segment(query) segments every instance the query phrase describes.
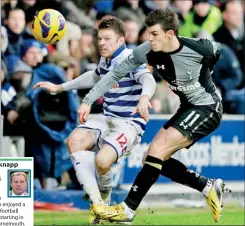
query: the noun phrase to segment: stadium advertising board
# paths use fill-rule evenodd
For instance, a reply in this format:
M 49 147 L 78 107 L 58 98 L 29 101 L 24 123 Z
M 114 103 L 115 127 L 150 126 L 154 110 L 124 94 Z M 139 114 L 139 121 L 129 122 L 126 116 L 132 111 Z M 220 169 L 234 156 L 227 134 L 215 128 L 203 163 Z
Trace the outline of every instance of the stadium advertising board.
M 174 156 L 185 164 L 189 168 L 208 177 L 214 178 L 219 177 L 223 178 L 225 180 L 239 181 L 244 180 L 244 116 L 224 116 L 221 125 L 217 130 L 207 137 L 199 141 L 188 150 L 183 149 L 175 154 Z M 141 167 L 141 160 L 150 143 L 157 132 L 167 120 L 171 116 L 165 117 L 161 116 L 161 117 L 158 116 L 151 119 L 143 136 L 141 144 L 137 145 L 133 152 L 124 163 L 125 167 L 124 168 L 123 179 L 121 179 L 121 183 L 132 183 L 137 173 Z M 161 183 L 169 182 L 169 180 L 161 176 L 158 181 Z

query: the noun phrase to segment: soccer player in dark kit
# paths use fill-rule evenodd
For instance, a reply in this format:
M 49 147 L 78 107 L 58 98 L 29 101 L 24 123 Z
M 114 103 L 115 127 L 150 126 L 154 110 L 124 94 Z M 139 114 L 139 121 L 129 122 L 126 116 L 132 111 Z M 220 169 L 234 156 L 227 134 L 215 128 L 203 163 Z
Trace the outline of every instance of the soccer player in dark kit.
M 142 64 L 147 63 L 156 69 L 163 79 L 166 80 L 173 92 L 179 96 L 181 102 L 180 107 L 176 113 L 159 131 L 153 140 L 144 158 L 144 163 L 143 167 L 137 176 L 133 184 L 125 201 L 115 206 L 108 206 L 101 204 L 92 205 L 94 212 L 103 218 L 108 220 L 124 222 L 132 222 L 135 215 L 135 211 L 150 188 L 157 180 L 160 174 L 178 183 L 188 186 L 201 192 L 204 196 L 213 213 L 213 219 L 217 222 L 219 221 L 223 207 L 222 197 L 224 190 L 224 184 L 222 179 L 211 179 L 207 178 L 187 169 L 185 165 L 179 161 L 171 157 L 174 153 L 183 148 L 188 148 L 196 142 L 214 131 L 220 124 L 222 117 L 222 109 L 221 98 L 211 77 L 212 70 L 220 55 L 220 47 L 217 43 L 204 39 L 196 39 L 180 37 L 178 35 L 179 24 L 177 15 L 170 10 L 157 9 L 157 10 L 150 12 L 145 22 L 149 33 L 149 40 L 137 47 L 132 54 L 111 71 L 106 74 L 93 88 L 86 96 L 78 112 L 80 123 L 86 121 L 92 103 L 100 96 L 111 88 L 114 84 L 128 73 Z M 149 115 L 148 108 L 150 106 L 149 97 L 142 95 L 136 109 L 147 122 Z

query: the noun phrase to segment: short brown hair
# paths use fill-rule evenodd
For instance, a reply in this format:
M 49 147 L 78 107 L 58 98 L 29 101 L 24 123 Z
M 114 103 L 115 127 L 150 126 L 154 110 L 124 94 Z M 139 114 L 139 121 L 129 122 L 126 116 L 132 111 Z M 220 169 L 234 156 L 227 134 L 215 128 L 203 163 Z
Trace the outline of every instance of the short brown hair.
M 118 35 L 125 37 L 125 31 L 123 22 L 121 20 L 114 16 L 107 16 L 109 15 L 102 17 L 98 22 L 98 30 L 103 29 L 111 29 L 115 31 Z
M 15 172 L 11 174 L 10 182 L 12 183 L 13 177 L 16 176 L 24 176 L 26 183 L 27 181 L 27 174 L 25 172 L 21 172 L 17 171 L 19 172 Z
M 166 9 L 158 9 L 151 12 L 150 12 L 145 20 L 145 24 L 149 27 L 149 26 L 153 26 L 157 24 L 161 25 L 162 28 L 164 32 L 167 32 L 168 30 L 172 30 L 174 31 L 176 36 L 178 35 L 179 26 L 179 22 L 177 14 L 173 12 L 169 9 L 168 8 Z

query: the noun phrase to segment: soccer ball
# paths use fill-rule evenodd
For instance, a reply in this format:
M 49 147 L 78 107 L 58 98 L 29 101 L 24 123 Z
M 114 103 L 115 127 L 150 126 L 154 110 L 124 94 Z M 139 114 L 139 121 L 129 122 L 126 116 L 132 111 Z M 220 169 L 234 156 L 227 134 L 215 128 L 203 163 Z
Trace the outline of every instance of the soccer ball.
M 65 19 L 61 13 L 55 10 L 51 9 L 45 9 L 40 11 L 39 11 L 37 15 L 34 18 L 32 25 L 32 33 L 35 38 L 36 39 L 44 43 L 49 44 L 57 43 L 58 41 L 62 39 L 66 32 L 66 23 Z

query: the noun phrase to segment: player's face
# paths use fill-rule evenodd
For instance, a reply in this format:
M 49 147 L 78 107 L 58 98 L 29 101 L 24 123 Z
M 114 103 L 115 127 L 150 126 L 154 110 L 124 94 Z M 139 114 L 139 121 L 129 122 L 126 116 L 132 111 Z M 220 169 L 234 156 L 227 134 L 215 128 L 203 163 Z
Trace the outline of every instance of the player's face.
M 100 54 L 103 57 L 107 58 L 111 58 L 113 54 L 119 47 L 125 43 L 124 38 L 125 37 L 120 37 L 114 30 L 110 29 L 100 29 L 98 32 L 98 42 Z
M 172 32 L 174 31 L 170 31 L 164 32 L 160 24 L 156 24 L 156 25 L 151 26 L 147 28 L 147 29 L 149 33 L 149 40 L 151 45 L 151 49 L 155 52 L 162 51 L 166 50 L 169 43 L 171 36 L 172 36 L 170 32 Z
M 13 176 L 12 179 L 11 186 L 13 191 L 16 195 L 20 195 L 24 193 L 27 187 L 27 183 L 24 176 L 22 175 L 15 175 L 17 176 Z

